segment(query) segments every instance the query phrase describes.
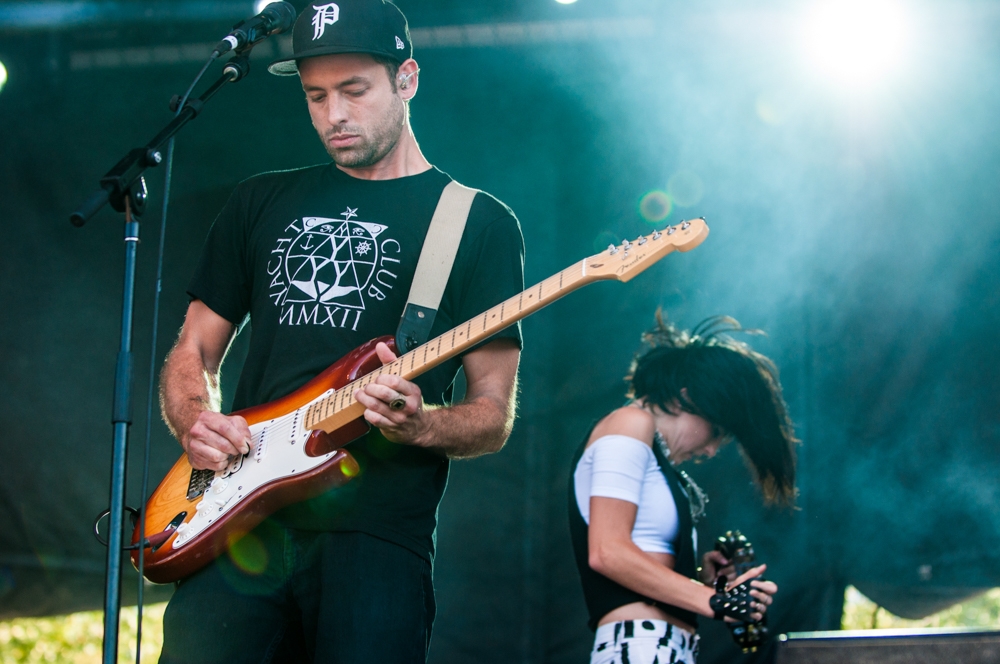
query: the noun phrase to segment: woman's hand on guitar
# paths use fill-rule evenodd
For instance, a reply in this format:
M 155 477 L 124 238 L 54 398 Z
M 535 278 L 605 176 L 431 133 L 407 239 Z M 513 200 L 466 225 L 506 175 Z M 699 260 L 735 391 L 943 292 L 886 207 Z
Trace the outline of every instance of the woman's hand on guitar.
M 735 575 L 735 567 L 722 553 L 716 550 L 705 552 L 702 559 L 702 566 L 699 572 L 699 580 L 706 585 L 714 585 L 717 578 L 723 576 L 730 578 Z
M 384 375 L 379 377 L 372 383 L 354 393 L 354 398 L 366 408 L 364 417 L 371 425 L 377 427 L 388 440 L 398 443 L 417 443 L 428 426 L 424 420 L 424 405 L 420 388 L 415 384 L 395 375 Z M 376 352 L 382 364 L 387 364 L 395 360 L 397 356 L 382 342 L 376 345 Z
M 194 469 L 222 470 L 228 465 L 232 457 L 248 453 L 251 434 L 245 418 L 238 416 L 229 416 L 213 411 L 206 410 L 200 412 L 196 421 L 186 435 L 182 436 L 181 442 L 187 454 L 189 462 Z
M 727 589 L 733 589 L 747 582 L 750 588 L 749 594 L 753 599 L 751 619 L 759 622 L 773 602 L 773 596 L 778 592 L 778 587 L 774 582 L 765 580 L 759 578 L 766 569 L 766 565 L 762 564 L 751 569 L 727 585 Z

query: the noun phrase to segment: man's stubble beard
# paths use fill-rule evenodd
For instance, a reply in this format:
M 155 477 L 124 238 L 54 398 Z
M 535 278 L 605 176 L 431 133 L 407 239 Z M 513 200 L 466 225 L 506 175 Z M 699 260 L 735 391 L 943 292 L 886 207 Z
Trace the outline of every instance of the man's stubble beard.
M 349 168 L 364 168 L 376 165 L 390 153 L 398 143 L 405 125 L 406 107 L 403 101 L 394 97 L 389 109 L 378 121 L 373 124 L 369 132 L 363 132 L 361 127 L 349 127 L 344 129 L 349 133 L 357 134 L 362 140 L 357 144 L 346 148 L 336 149 L 324 138 L 323 143 L 329 155 L 338 166 Z

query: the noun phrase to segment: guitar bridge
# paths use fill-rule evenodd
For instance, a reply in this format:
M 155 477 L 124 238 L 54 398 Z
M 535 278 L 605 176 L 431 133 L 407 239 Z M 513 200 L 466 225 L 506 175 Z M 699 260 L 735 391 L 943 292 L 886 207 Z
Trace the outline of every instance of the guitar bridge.
M 197 498 L 201 496 L 211 483 L 215 476 L 215 471 L 208 469 L 199 470 L 192 469 L 186 496 L 189 501 Z

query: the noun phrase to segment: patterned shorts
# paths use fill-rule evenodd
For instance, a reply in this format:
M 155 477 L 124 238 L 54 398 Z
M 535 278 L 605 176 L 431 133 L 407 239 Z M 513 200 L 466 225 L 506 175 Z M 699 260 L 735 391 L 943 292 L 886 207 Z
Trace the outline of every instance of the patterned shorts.
M 698 636 L 688 631 L 661 620 L 629 620 L 599 626 L 596 632 L 594 646 L 590 660 L 591 664 L 695 664 L 698 650 Z

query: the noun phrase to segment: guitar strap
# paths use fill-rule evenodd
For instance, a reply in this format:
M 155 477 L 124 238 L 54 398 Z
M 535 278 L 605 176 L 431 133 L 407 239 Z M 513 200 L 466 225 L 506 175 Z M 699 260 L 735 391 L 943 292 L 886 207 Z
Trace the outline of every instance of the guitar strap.
M 397 354 L 402 355 L 427 341 L 448 280 L 467 221 L 473 200 L 479 191 L 452 181 L 444 189 L 434 212 L 422 247 L 408 299 L 396 333 Z

